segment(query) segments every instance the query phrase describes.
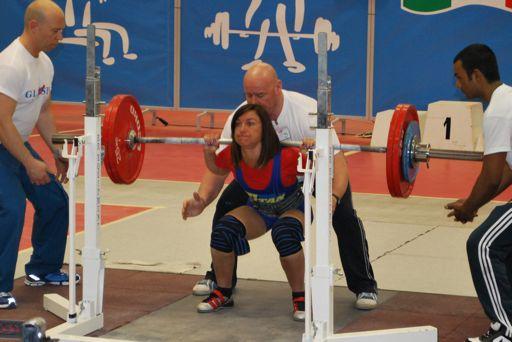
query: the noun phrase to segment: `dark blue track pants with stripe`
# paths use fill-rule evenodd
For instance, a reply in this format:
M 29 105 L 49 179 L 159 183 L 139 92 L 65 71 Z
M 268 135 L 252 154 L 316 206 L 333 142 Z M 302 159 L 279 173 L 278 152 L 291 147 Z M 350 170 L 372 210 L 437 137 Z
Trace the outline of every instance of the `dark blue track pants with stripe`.
M 496 207 L 482 224 L 472 232 L 467 242 L 467 252 L 474 285 L 479 299 L 488 317 L 494 322 L 499 322 L 506 327 L 508 336 L 512 333 L 512 264 L 512 202 Z

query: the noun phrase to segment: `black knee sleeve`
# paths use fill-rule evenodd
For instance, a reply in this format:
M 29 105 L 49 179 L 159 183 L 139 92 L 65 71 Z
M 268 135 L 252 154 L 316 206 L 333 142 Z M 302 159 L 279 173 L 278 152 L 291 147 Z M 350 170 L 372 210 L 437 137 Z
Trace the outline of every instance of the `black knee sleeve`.
M 297 219 L 293 217 L 283 217 L 278 220 L 272 227 L 272 232 L 271 233 L 273 241 L 279 253 L 280 257 L 285 257 L 294 254 L 298 252 L 302 249 L 301 241 L 304 241 L 303 228 L 301 222 Z
M 246 236 L 246 230 L 242 222 L 230 215 L 226 215 L 219 219 L 213 227 L 210 246 L 215 249 L 227 253 L 233 252 L 237 255 L 243 255 L 249 253 L 250 249 Z

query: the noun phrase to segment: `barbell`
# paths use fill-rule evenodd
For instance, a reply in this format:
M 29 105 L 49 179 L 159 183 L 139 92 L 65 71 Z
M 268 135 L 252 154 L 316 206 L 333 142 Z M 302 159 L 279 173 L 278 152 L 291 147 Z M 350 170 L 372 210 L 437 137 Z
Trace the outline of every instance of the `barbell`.
M 221 45 L 225 51 L 229 46 L 230 34 L 237 35 L 241 37 L 247 37 L 251 35 L 261 37 L 262 40 L 266 40 L 267 37 L 280 37 L 284 35 L 277 32 L 269 32 L 270 20 L 263 20 L 260 31 L 240 30 L 230 29 L 230 17 L 228 12 L 218 12 L 215 17 L 215 21 L 209 26 L 204 29 L 204 38 L 212 38 L 212 40 L 214 45 Z M 332 29 L 332 24 L 327 20 L 320 17 L 316 19 L 315 24 L 314 33 L 291 33 L 287 32 L 285 36 L 289 38 L 298 39 L 312 39 L 314 44 L 315 52 L 318 53 L 318 36 L 320 32 L 325 32 L 327 35 L 327 51 L 336 50 L 340 44 L 340 37 Z
M 386 174 L 388 189 L 393 197 L 408 197 L 412 191 L 419 168 L 421 162 L 428 162 L 430 158 L 473 160 L 482 160 L 483 154 L 479 152 L 445 150 L 431 149 L 428 144 L 421 144 L 418 115 L 414 106 L 409 104 L 399 104 L 395 110 L 390 125 L 386 147 L 378 147 L 344 144 L 333 145 L 333 149 L 345 151 L 377 152 L 386 154 Z M 145 144 L 150 143 L 179 144 L 204 144 L 204 139 L 200 138 L 170 137 L 146 137 L 143 115 L 137 100 L 132 95 L 116 95 L 106 108 L 102 129 L 102 143 L 104 147 L 104 161 L 107 173 L 112 181 L 119 184 L 131 184 L 138 178 L 143 164 L 145 152 Z M 66 140 L 71 141 L 77 137 L 69 135 L 56 134 L 52 138 L 52 143 L 57 144 L 63 144 Z M 293 141 L 283 142 L 283 146 L 291 146 L 300 147 L 303 142 Z M 230 144 L 231 140 L 220 140 L 220 144 Z

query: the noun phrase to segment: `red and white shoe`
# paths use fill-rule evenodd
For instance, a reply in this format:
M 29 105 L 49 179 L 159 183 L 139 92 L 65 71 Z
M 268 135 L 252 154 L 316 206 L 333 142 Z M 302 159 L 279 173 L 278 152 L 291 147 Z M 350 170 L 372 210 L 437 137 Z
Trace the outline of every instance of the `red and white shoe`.
M 298 297 L 293 299 L 293 320 L 303 322 L 305 319 L 305 298 L 303 297 Z
M 215 289 L 207 298 L 197 305 L 197 311 L 200 313 L 208 313 L 217 311 L 224 308 L 231 308 L 235 305 L 232 297 L 225 297 L 219 290 Z

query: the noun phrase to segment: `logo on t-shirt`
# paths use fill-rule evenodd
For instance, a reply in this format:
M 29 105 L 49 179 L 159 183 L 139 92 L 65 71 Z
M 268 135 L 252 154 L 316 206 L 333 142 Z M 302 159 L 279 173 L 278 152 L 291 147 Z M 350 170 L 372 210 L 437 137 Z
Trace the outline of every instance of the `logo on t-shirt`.
M 290 140 L 291 138 L 291 134 L 288 128 L 286 127 L 279 126 L 277 123 L 273 122 L 273 125 L 276 132 L 280 141 L 282 142 L 283 141 Z
M 40 96 L 44 96 L 49 94 L 50 92 L 50 87 L 43 84 L 42 86 L 37 89 L 35 89 L 29 90 L 25 92 L 25 98 L 27 99 L 36 98 Z

